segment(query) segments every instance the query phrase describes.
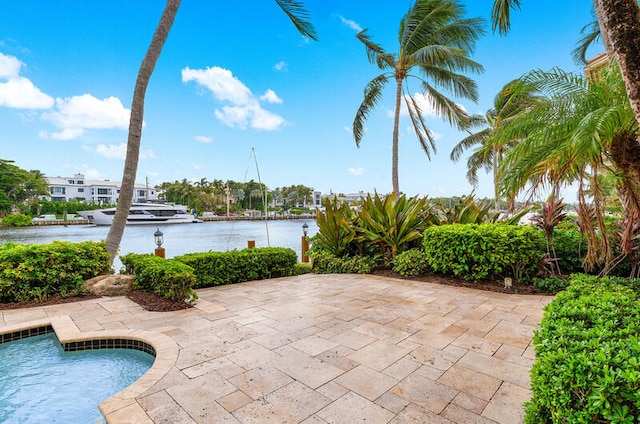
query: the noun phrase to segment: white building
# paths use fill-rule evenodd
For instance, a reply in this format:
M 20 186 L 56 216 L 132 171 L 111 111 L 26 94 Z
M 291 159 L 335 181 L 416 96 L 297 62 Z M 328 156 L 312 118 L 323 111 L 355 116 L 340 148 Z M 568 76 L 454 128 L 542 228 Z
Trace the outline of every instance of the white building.
M 120 191 L 121 183 L 107 180 L 86 180 L 83 174 L 76 174 L 72 177 L 44 177 L 49 186 L 49 196 L 42 196 L 43 200 L 60 201 L 68 201 L 77 200 L 89 203 L 108 204 L 116 204 L 118 200 Z M 136 184 L 134 189 L 133 202 L 157 201 L 157 191 L 153 188 L 140 184 Z

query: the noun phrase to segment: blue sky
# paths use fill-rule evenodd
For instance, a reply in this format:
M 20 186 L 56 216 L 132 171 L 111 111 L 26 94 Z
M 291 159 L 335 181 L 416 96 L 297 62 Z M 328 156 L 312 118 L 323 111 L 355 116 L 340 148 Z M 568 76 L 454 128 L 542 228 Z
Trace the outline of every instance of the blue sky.
M 366 132 L 360 148 L 356 148 L 350 129 L 366 83 L 377 75 L 377 68 L 368 62 L 363 45 L 354 37 L 359 30 L 367 27 L 372 38 L 389 52 L 396 52 L 399 21 L 411 5 L 409 0 L 304 0 L 320 40 L 316 42 L 303 39 L 273 0 L 252 0 L 243 3 L 196 0 L 184 0 L 148 87 L 137 181 L 155 185 L 164 181 L 212 179 L 259 180 L 251 151 L 255 149 L 261 181 L 271 188 L 300 183 L 325 192 L 391 192 L 391 142 L 394 96 L 392 84 L 366 123 Z M 121 180 L 131 100 L 138 69 L 165 4 L 160 0 L 129 1 L 36 0 L 20 1 L 0 0 L 0 156 L 25 169 L 38 169 L 48 176 L 69 176 L 82 172 L 90 179 Z M 581 73 L 570 57 L 582 27 L 592 19 L 592 2 L 581 0 L 524 0 L 522 10 L 512 15 L 512 31 L 504 37 L 491 33 L 489 20 L 492 0 L 464 0 L 468 17 L 484 17 L 486 34 L 478 40 L 473 58 L 485 67 L 484 74 L 475 76 L 480 92 L 479 104 L 457 99 L 471 113 L 483 113 L 492 106 L 493 97 L 505 83 L 533 69 L 550 69 L 555 66 Z M 450 150 L 464 136 L 436 117 L 428 116 L 427 121 L 437 140 L 437 153 L 429 162 L 409 128 L 410 122 L 405 115 L 400 123 L 399 188 L 408 195 L 448 196 L 468 194 L 473 189 L 466 179 L 466 158 L 455 164 L 449 158 Z M 491 176 L 482 176 L 476 194 L 492 198 Z

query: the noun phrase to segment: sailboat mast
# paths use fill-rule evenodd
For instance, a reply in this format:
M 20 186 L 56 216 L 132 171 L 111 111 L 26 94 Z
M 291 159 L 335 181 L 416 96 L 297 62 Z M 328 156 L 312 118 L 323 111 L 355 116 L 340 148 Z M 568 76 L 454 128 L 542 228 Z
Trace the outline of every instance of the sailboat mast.
M 257 157 L 255 152 L 255 148 L 252 147 L 252 153 L 254 157 L 256 168 L 257 175 L 260 186 L 262 190 L 263 196 L 263 202 L 265 221 L 267 240 L 267 246 L 270 247 L 269 231 L 268 226 L 268 210 L 267 199 L 266 188 L 263 189 L 263 184 L 262 184 L 259 170 L 258 166 Z

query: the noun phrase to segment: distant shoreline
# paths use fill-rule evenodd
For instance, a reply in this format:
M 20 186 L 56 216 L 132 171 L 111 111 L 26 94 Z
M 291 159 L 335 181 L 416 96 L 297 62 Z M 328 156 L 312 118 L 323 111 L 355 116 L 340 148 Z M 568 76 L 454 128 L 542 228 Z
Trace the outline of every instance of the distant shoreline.
M 224 216 L 202 217 L 198 217 L 196 218 L 204 222 L 227 221 L 262 221 L 285 220 L 310 219 L 315 220 L 316 214 L 301 214 L 299 215 L 281 215 L 271 216 L 266 219 L 263 217 L 254 217 L 241 215 L 237 216 Z M 32 222 L 29 226 L 40 226 L 63 225 L 91 225 L 91 221 L 84 219 L 74 219 L 72 220 L 57 219 L 51 220 Z M 150 223 L 149 225 L 154 224 L 158 224 L 156 223 Z M 136 224 L 139 225 L 146 225 L 144 224 Z

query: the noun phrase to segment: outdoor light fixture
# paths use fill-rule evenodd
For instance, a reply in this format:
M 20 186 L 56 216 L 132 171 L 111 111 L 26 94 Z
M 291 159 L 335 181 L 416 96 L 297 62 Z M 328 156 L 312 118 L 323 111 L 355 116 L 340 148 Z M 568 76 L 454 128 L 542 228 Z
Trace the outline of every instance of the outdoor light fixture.
M 163 241 L 163 234 L 158 228 L 156 232 L 154 234 L 155 242 L 157 246 L 158 250 L 159 249 L 162 247 Z
M 306 222 L 305 222 L 302 227 L 304 236 L 307 236 L 308 232 L 308 229 L 309 227 Z
M 512 278 L 510 277 L 506 277 L 504 280 L 504 284 L 505 288 L 511 288 L 512 286 Z
M 303 231 L 303 235 L 301 239 L 302 247 L 302 252 L 301 250 L 302 255 L 301 259 L 303 263 L 308 263 L 309 261 L 309 257 L 308 253 L 309 247 L 309 241 L 307 237 L 308 231 L 308 226 L 306 222 L 305 222 L 302 227 Z

